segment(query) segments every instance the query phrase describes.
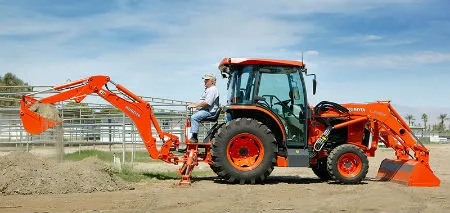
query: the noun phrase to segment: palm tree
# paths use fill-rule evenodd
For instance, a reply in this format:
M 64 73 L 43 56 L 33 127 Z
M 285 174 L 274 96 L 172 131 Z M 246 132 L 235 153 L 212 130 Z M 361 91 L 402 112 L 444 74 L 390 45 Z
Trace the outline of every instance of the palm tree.
M 414 116 L 410 114 L 408 114 L 404 117 L 408 120 L 408 125 L 411 126 L 411 121 L 415 120 Z
M 440 119 L 439 128 L 440 131 L 444 131 L 445 130 L 444 123 L 445 121 L 449 119 L 448 117 L 447 119 L 447 114 L 440 114 L 440 116 L 438 118 Z
M 424 127 L 426 131 L 427 125 L 428 117 L 426 113 L 423 113 L 421 117 L 424 123 Z

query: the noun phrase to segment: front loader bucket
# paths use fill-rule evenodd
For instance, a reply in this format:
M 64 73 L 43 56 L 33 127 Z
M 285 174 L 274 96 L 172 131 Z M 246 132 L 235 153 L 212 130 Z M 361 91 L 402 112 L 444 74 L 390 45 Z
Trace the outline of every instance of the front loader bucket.
M 415 160 L 400 160 L 384 159 L 381 164 L 377 176 L 377 180 L 384 181 L 391 181 L 405 185 L 410 186 L 426 186 L 431 187 L 440 185 L 440 180 L 436 177 L 431 169 L 426 165 Z
M 28 133 L 33 134 L 39 134 L 43 132 L 49 128 L 53 127 L 56 125 L 61 123 L 63 121 L 59 118 L 59 114 L 55 106 L 51 104 L 46 104 L 38 103 L 36 100 L 29 97 L 24 97 L 21 102 L 20 117 L 22 121 L 24 128 Z M 27 104 L 25 100 L 32 101 Z

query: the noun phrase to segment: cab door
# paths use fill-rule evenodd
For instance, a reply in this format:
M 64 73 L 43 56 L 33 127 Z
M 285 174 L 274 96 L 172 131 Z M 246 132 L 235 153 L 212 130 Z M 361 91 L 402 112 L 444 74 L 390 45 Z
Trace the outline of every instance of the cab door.
M 304 85 L 300 74 L 297 69 L 293 68 L 279 67 L 267 67 L 260 69 L 259 85 L 257 93 L 257 96 L 262 97 L 260 103 L 264 105 L 280 117 L 286 130 L 287 146 L 290 148 L 301 148 L 306 146 L 307 142 L 306 138 L 305 105 L 305 101 L 303 85 Z

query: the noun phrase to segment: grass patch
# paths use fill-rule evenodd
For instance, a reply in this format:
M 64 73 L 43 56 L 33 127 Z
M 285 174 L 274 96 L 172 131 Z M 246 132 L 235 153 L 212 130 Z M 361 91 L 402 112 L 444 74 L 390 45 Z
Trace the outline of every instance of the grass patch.
M 177 180 L 181 178 L 181 175 L 177 175 L 177 171 L 149 171 L 147 170 L 143 171 L 134 169 L 130 164 L 124 164 L 120 168 L 112 166 L 110 172 L 113 174 L 118 176 L 122 179 L 129 182 L 137 182 L 141 181 L 145 179 L 150 179 L 155 178 L 159 180 L 169 180 L 173 179 Z M 102 161 L 112 163 L 114 153 L 112 152 L 96 150 L 81 150 L 80 152 L 76 152 L 64 155 L 64 160 L 78 161 L 82 160 L 86 158 L 95 156 Z M 136 153 L 135 162 L 151 163 L 152 162 L 161 162 L 161 161 L 152 159 L 146 151 L 140 151 Z M 196 170 L 195 168 L 191 175 L 192 178 L 205 177 L 213 176 L 215 175 L 212 170 Z M 131 152 L 126 152 L 126 162 L 129 163 L 131 159 Z M 122 161 L 122 152 L 116 153 L 116 157 L 120 158 Z
M 181 175 L 178 175 L 176 171 L 171 171 L 161 172 L 141 171 L 133 169 L 131 166 L 127 165 L 122 165 L 121 170 L 117 169 L 117 168 L 113 170 L 113 173 L 117 175 L 124 180 L 130 182 L 138 182 L 145 179 L 150 179 L 155 178 L 159 180 L 171 180 L 175 179 L 177 180 L 181 178 Z M 206 177 L 214 175 L 212 171 L 196 171 L 194 170 L 191 175 L 192 178 L 201 177 Z
M 98 150 L 81 150 L 80 152 L 76 152 L 64 155 L 64 159 L 66 160 L 79 161 L 89 157 L 95 156 L 101 160 L 104 161 L 109 162 L 113 162 L 113 158 L 114 154 L 113 152 L 102 151 Z M 157 160 L 152 159 L 146 151 L 138 151 L 136 152 L 135 153 L 135 162 L 154 162 Z M 125 156 L 126 162 L 131 162 L 131 152 L 126 152 Z M 122 152 L 118 153 L 116 153 L 116 158 L 118 158 L 122 161 Z

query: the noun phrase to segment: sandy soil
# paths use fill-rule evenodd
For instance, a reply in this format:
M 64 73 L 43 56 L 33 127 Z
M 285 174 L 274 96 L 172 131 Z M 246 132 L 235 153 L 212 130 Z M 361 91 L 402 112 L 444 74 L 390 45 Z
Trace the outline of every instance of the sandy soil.
M 56 121 L 60 121 L 62 120 L 60 116 L 59 115 L 60 113 L 56 106 L 52 104 L 36 103 L 29 108 L 29 110 L 30 110 L 37 113 L 43 117 L 47 119 L 53 120 Z
M 380 182 L 372 180 L 376 175 L 379 164 L 385 157 L 394 158 L 393 152 L 380 150 L 375 158 L 370 158 L 370 168 L 367 180 L 358 185 L 341 185 L 333 183 L 320 182 L 309 168 L 276 168 L 265 185 L 235 185 L 225 184 L 213 176 L 194 180 L 191 187 L 178 187 L 179 179 L 167 180 L 150 179 L 133 185 L 136 190 L 126 190 L 110 192 L 55 194 L 20 195 L 6 195 L 0 196 L 0 212 L 91 212 L 95 211 L 106 212 L 450 212 L 450 144 L 445 145 L 428 145 L 431 152 L 431 166 L 435 173 L 441 180 L 441 186 L 432 188 L 424 187 L 410 187 L 388 182 Z M 153 168 L 169 168 L 175 171 L 177 167 L 165 167 L 159 164 Z M 200 170 L 207 170 L 208 166 L 201 166 Z

